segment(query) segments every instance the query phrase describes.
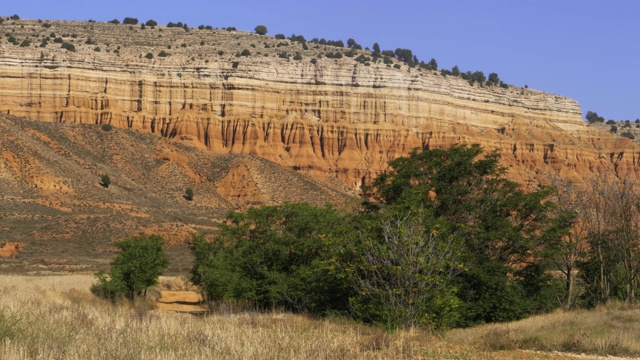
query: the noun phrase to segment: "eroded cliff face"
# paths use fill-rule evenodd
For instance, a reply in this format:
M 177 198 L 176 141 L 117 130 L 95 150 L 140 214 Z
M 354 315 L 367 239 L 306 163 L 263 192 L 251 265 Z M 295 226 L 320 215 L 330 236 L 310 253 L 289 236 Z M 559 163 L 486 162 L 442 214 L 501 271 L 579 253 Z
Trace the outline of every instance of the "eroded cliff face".
M 467 144 L 478 143 L 489 149 L 501 149 L 503 162 L 512 178 L 523 183 L 541 181 L 552 173 L 579 182 L 594 171 L 612 169 L 621 172 L 636 172 L 640 150 L 632 142 L 589 127 L 581 119 L 581 109 L 575 100 L 528 89 L 471 86 L 459 77 L 443 77 L 433 71 L 421 71 L 404 66 L 398 70 L 380 63 L 359 64 L 350 58 L 335 59 L 321 58 L 316 62 L 282 59 L 275 53 L 241 57 L 212 55 L 204 57 L 178 49 L 171 57 L 146 60 L 140 55 L 147 51 L 145 46 L 132 44 L 116 56 L 81 46 L 73 53 L 55 48 L 21 48 L 5 44 L 0 51 L 0 111 L 50 122 L 107 123 L 117 127 L 146 130 L 172 139 L 193 141 L 215 152 L 256 155 L 322 179 L 336 178 L 355 189 L 385 169 L 389 161 L 416 148 L 444 148 L 456 143 Z M 259 43 L 267 37 L 243 33 L 232 40 Z M 230 37 L 227 32 L 214 32 L 195 38 Z M 100 31 L 92 36 L 100 39 Z

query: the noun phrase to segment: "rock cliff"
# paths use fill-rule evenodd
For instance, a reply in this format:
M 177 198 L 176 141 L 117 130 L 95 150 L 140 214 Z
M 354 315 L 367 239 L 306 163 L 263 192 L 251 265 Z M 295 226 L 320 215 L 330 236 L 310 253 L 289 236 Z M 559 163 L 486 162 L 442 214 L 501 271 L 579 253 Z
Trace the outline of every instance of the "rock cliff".
M 37 21 L 23 21 L 5 24 L 16 38 L 45 36 L 52 31 L 69 36 L 65 40 L 75 42 L 76 52 L 70 52 L 53 45 L 20 47 L 4 42 L 0 49 L 0 111 L 49 122 L 108 123 L 116 127 L 145 130 L 176 140 L 194 142 L 217 153 L 256 155 L 325 180 L 336 178 L 353 188 L 357 188 L 385 169 L 388 161 L 407 153 L 414 148 L 444 148 L 456 143 L 478 143 L 489 149 L 500 149 L 510 176 L 517 181 L 537 183 L 552 173 L 578 182 L 596 170 L 636 171 L 640 154 L 638 146 L 627 140 L 587 126 L 581 119 L 580 107 L 575 100 L 530 89 L 470 86 L 464 79 L 401 65 L 399 70 L 381 62 L 359 62 L 350 57 L 332 59 L 321 56 L 337 48 L 316 45 L 310 49 L 299 43 L 246 33 L 221 30 L 142 29 L 121 25 L 74 22 L 54 22 L 45 32 Z M 281 54 L 285 52 L 302 54 L 303 60 L 297 61 Z M 169 57 L 157 57 L 158 51 L 168 48 Z M 251 56 L 239 56 L 243 48 L 250 49 Z

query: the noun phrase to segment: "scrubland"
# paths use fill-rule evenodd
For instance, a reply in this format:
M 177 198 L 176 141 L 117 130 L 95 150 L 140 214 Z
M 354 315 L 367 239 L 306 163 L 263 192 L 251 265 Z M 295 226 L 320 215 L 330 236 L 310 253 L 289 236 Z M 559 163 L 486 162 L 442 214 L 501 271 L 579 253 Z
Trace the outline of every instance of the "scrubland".
M 497 324 L 436 334 L 423 330 L 410 330 L 387 333 L 378 328 L 359 324 L 345 319 L 319 319 L 276 311 L 261 313 L 244 311 L 197 316 L 185 314 L 163 313 L 149 309 L 149 304 L 114 304 L 95 297 L 88 290 L 95 278 L 87 275 L 53 276 L 0 276 L 0 359 L 300 359 L 392 359 L 413 358 L 436 359 L 540 359 L 575 358 L 575 355 L 539 352 L 563 351 L 576 353 L 640 356 L 640 309 L 622 306 L 603 308 L 592 311 L 561 312 L 507 324 Z M 164 287 L 179 287 L 181 282 L 164 281 Z

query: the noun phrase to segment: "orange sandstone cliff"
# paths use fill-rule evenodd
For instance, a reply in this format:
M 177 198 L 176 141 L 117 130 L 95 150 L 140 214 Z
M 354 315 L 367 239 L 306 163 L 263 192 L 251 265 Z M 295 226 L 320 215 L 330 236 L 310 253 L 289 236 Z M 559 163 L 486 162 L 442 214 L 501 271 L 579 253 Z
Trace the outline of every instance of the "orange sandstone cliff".
M 16 38 L 46 36 L 51 32 L 69 36 L 65 41 L 75 42 L 76 52 L 68 52 L 52 42 L 42 48 L 34 41 L 30 47 L 19 47 L 4 41 L 0 48 L 0 112 L 49 122 L 98 124 L 107 123 L 120 128 L 141 129 L 172 139 L 189 141 L 214 152 L 255 155 L 321 179 L 337 178 L 352 188 L 357 188 L 385 169 L 389 161 L 416 148 L 442 148 L 458 143 L 478 143 L 489 149 L 500 149 L 510 177 L 522 183 L 536 182 L 553 173 L 578 183 L 597 170 L 611 169 L 620 172 L 637 172 L 640 148 L 630 141 L 590 127 L 581 120 L 581 109 L 575 100 L 530 89 L 470 86 L 464 79 L 401 65 L 399 70 L 380 62 L 359 62 L 349 57 L 330 59 L 321 54 L 339 49 L 315 45 L 304 51 L 301 44 L 243 32 L 168 28 L 142 29 L 122 25 L 76 22 L 54 22 L 45 31 L 37 21 L 23 21 L 2 25 L 11 29 Z M 158 57 L 159 50 L 169 48 L 170 57 Z M 251 56 L 236 56 L 243 48 L 250 49 Z M 293 53 L 302 53 L 303 61 L 290 58 Z M 281 57 L 282 52 L 290 53 L 288 58 Z

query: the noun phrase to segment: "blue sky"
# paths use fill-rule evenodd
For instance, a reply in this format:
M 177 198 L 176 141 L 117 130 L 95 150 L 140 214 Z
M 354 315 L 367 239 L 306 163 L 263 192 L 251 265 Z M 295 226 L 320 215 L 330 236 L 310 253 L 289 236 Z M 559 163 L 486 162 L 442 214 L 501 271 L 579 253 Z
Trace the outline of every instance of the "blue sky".
M 571 97 L 578 100 L 584 112 L 591 110 L 608 119 L 624 120 L 640 118 L 640 0 L 423 0 L 318 1 L 266 0 L 260 1 L 238 0 L 216 1 L 191 0 L 173 1 L 131 1 L 5 0 L 0 5 L 0 14 L 7 16 L 17 13 L 23 18 L 39 19 L 107 21 L 116 18 L 135 17 L 143 21 L 153 19 L 162 24 L 180 21 L 194 27 L 202 24 L 217 27 L 233 26 L 242 30 L 252 30 L 258 23 L 267 26 L 269 34 L 304 35 L 308 40 L 314 37 L 345 41 L 351 37 L 366 48 L 378 41 L 382 49 L 409 48 L 422 60 L 436 59 L 440 68 L 450 68 L 457 64 L 461 70 L 496 72 L 504 82 Z

